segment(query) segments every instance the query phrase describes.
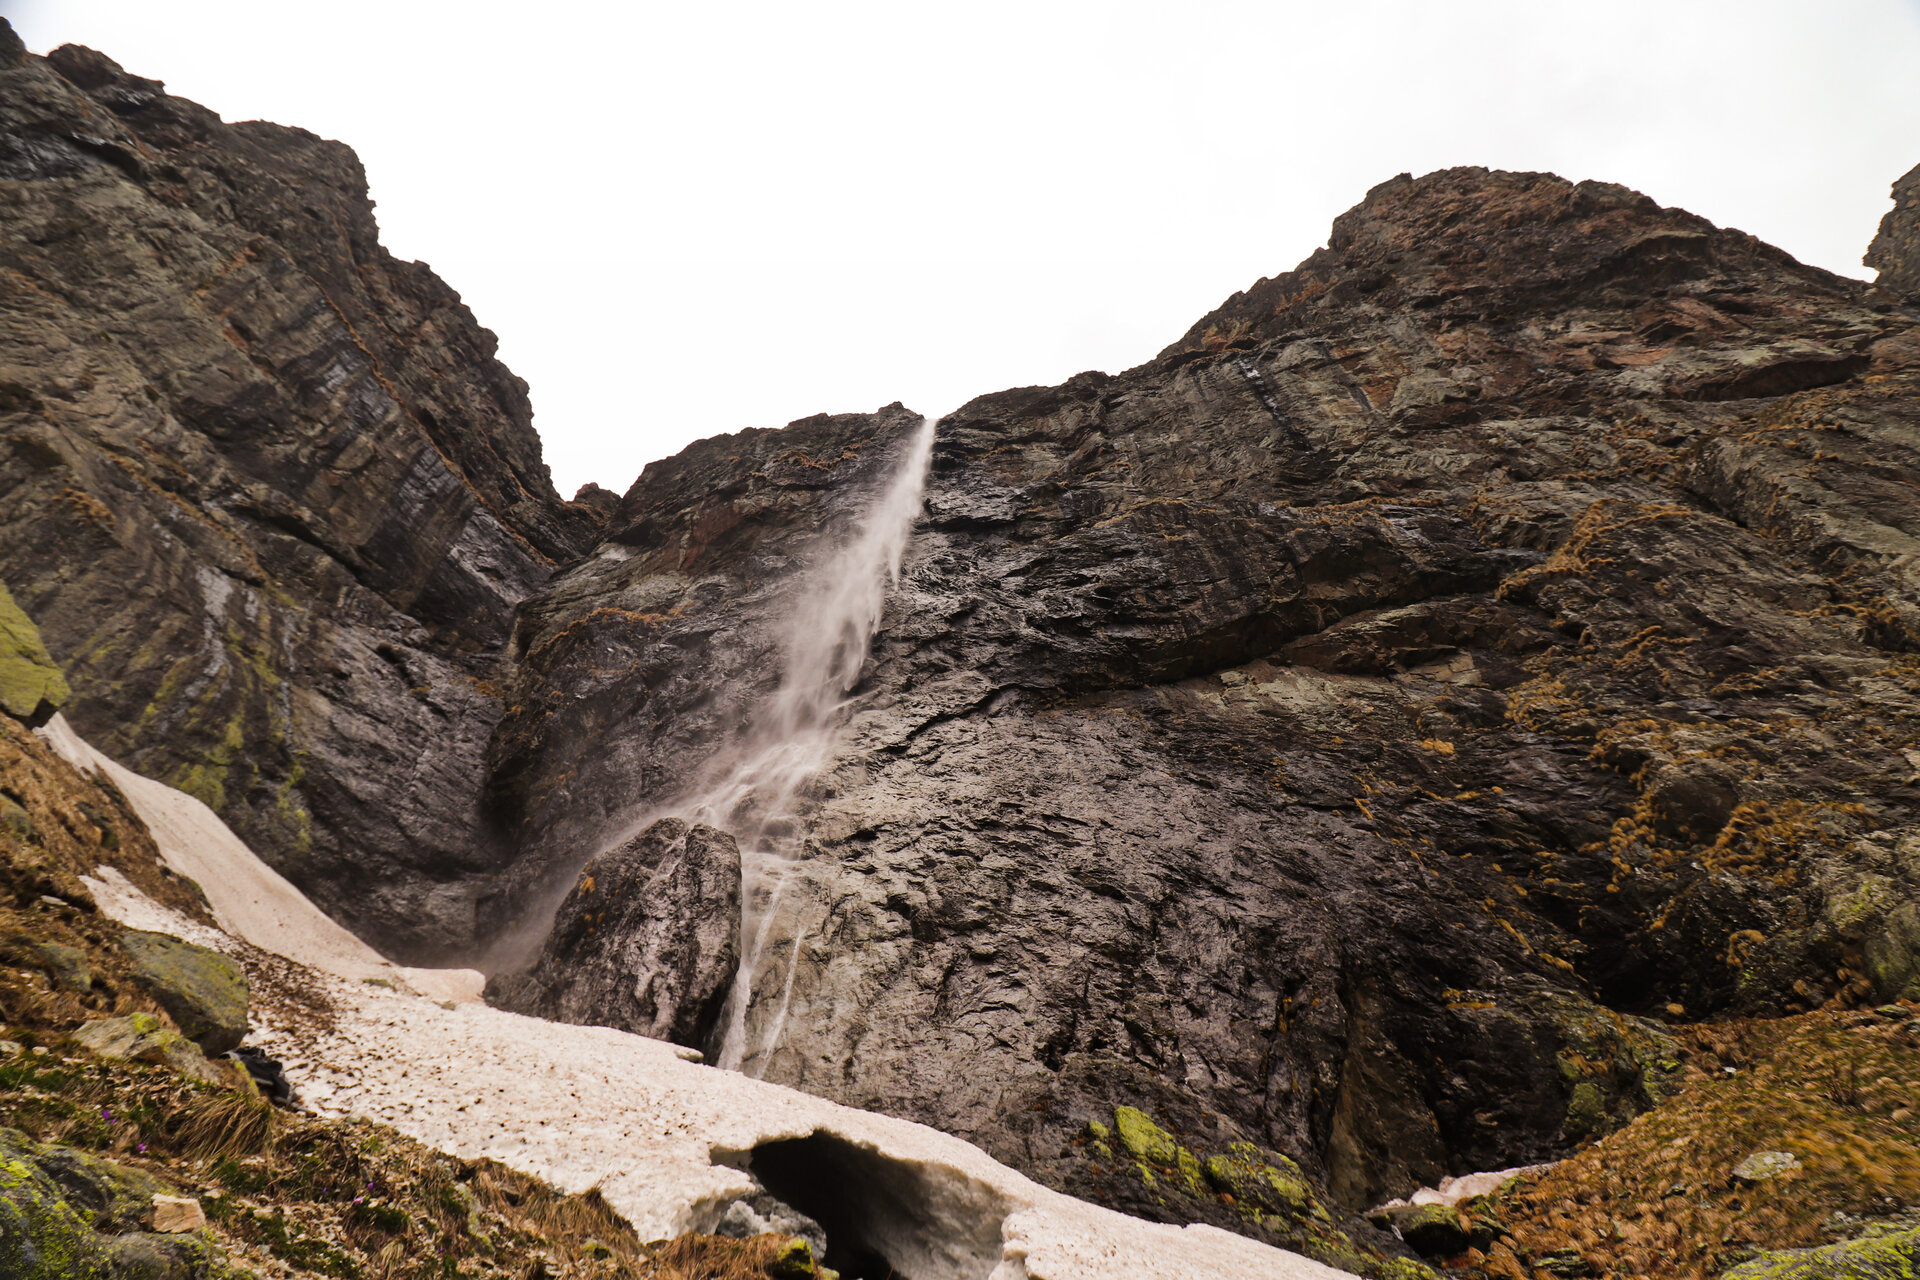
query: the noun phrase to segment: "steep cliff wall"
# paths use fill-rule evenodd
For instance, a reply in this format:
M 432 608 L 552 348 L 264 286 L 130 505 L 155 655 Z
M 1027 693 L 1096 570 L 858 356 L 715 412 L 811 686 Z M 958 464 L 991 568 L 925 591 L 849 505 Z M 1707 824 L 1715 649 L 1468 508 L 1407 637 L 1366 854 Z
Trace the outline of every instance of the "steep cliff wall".
M 234 125 L 81 47 L 33 58 L 7 30 L 0 39 L 0 570 L 80 692 L 66 714 L 116 758 L 202 797 L 290 877 L 364 935 L 408 959 L 463 953 L 471 944 L 471 886 L 499 849 L 478 810 L 483 750 L 500 705 L 490 681 L 516 605 L 591 541 L 595 514 L 552 493 L 523 384 L 493 358 L 494 339 L 424 264 L 396 262 L 379 247 L 363 171 L 348 147 L 260 121 Z
M 1618 187 L 1464 168 L 1377 187 L 1302 267 L 1233 297 L 1148 366 L 980 398 L 941 423 L 925 513 L 836 766 L 809 797 L 803 862 L 773 911 L 772 957 L 754 976 L 747 1069 L 968 1134 L 1049 1180 L 1153 1214 L 1232 1214 L 1100 1163 L 1077 1136 L 1120 1103 L 1150 1109 L 1203 1152 L 1246 1139 L 1295 1155 L 1355 1204 L 1439 1175 L 1550 1155 L 1651 1103 L 1672 1066 L 1660 1019 L 1896 995 L 1912 960 L 1896 907 L 1911 892 L 1867 836 L 1920 822 L 1915 557 L 1920 548 L 1919 316 L 1756 241 Z M 647 472 L 623 500 L 608 541 L 522 609 L 513 709 L 494 737 L 493 798 L 525 835 L 522 869 L 562 879 L 607 833 L 683 788 L 776 675 L 783 592 L 912 420 L 899 410 L 708 441 Z
M 1874 248 L 1879 289 L 1804 267 L 1776 249 L 1614 186 L 1464 168 L 1376 187 L 1306 264 L 1234 296 L 1144 367 L 981 397 L 940 424 L 922 520 L 831 764 L 784 832 L 800 855 L 778 892 L 745 890 L 753 965 L 741 1051 L 750 1072 L 961 1133 L 1048 1182 L 1144 1214 L 1252 1231 L 1246 1177 L 1279 1177 L 1285 1152 L 1352 1206 L 1439 1176 L 1560 1153 L 1656 1101 L 1678 1069 L 1666 1021 L 1920 996 L 1920 615 L 1920 315 L 1905 284 L 1912 183 Z M 0 573 L 68 674 L 77 727 L 121 759 L 198 794 L 323 905 L 401 959 L 531 958 L 563 897 L 583 938 L 603 922 L 575 873 L 697 789 L 778 683 L 797 592 L 893 474 L 920 418 L 901 406 L 715 438 L 650 467 L 625 496 L 551 493 L 521 384 L 492 359 L 492 339 L 429 271 L 380 250 L 358 165 L 344 147 L 270 124 L 227 124 L 85 49 L 31 58 L 0 28 Z M 596 937 L 538 978 L 545 997 L 579 1018 L 648 940 Z M 677 938 L 715 905 L 691 895 L 627 914 Z M 682 949 L 699 978 L 709 1008 L 713 948 Z

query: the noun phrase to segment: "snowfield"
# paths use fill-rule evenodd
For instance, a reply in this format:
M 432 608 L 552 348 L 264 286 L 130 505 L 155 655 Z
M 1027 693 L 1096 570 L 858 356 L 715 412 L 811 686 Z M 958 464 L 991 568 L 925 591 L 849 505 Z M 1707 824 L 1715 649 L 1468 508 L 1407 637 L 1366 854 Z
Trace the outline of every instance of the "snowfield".
M 106 772 L 147 822 L 169 866 L 201 884 L 224 931 L 209 929 L 156 904 L 107 867 L 88 882 L 103 912 L 133 927 L 165 932 L 239 956 L 254 977 L 253 1042 L 282 1059 L 307 1108 L 322 1115 L 368 1117 L 453 1155 L 492 1158 L 575 1192 L 595 1185 L 646 1240 L 715 1227 L 732 1204 L 761 1190 L 749 1168 L 758 1149 L 793 1139 L 811 1178 L 830 1179 L 866 1242 L 912 1280 L 1103 1280 L 1136 1273 L 1174 1280 L 1331 1280 L 1345 1273 L 1212 1227 L 1155 1225 L 1061 1195 L 1000 1164 L 969 1143 L 915 1123 L 850 1108 L 696 1062 L 687 1049 L 615 1030 L 545 1022 L 478 1004 L 479 974 L 395 967 L 330 919 L 263 863 L 201 802 L 107 760 L 57 719 L 40 733 L 79 768 Z

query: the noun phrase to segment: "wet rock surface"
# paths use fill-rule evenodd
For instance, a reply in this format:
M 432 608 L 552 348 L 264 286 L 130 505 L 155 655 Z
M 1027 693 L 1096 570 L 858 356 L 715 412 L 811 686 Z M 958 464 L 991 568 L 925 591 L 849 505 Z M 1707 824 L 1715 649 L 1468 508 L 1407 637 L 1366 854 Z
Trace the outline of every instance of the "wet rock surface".
M 486 994 L 495 1005 L 559 1021 L 613 1027 L 695 1048 L 709 1047 L 740 956 L 741 854 L 732 836 L 713 828 L 665 818 L 591 861 L 561 906 L 541 954 L 530 972 L 495 980 Z
M 1126 1105 L 1152 1113 L 1200 1152 L 1247 1142 L 1292 1158 L 1353 1209 L 1455 1173 L 1551 1158 L 1654 1105 L 1678 1066 L 1661 1020 L 1870 1000 L 1908 979 L 1900 894 L 1869 895 L 1858 924 L 1837 925 L 1830 904 L 1891 867 L 1920 806 L 1916 764 L 1920 430 L 1913 407 L 1920 313 L 1621 187 L 1467 169 L 1382 184 L 1302 267 L 1235 296 L 1145 367 L 979 398 L 941 423 L 922 522 L 834 767 L 808 796 L 802 868 L 781 900 L 749 1014 L 747 1068 L 828 1096 L 940 1124 L 1048 1180 L 1097 1195 L 1074 1137 Z M 897 409 L 709 440 L 649 470 L 623 499 L 604 543 L 520 610 L 512 704 L 491 745 L 490 799 L 521 840 L 521 872 L 560 885 L 636 803 L 670 803 L 776 676 L 783 583 L 818 556 L 913 419 Z
M 524 385 L 493 358 L 494 339 L 424 264 L 398 262 L 380 248 L 361 165 L 346 146 L 265 122 L 230 124 L 88 49 L 67 46 L 39 59 L 10 44 L 0 69 L 0 243 L 13 284 L 0 303 L 0 573 L 81 695 L 66 708 L 68 719 L 122 762 L 200 796 L 293 881 L 370 938 L 407 957 L 432 958 L 472 947 L 469 883 L 499 852 L 479 809 L 482 754 L 500 704 L 489 681 L 516 604 L 590 541 L 594 510 L 560 502 L 541 462 Z

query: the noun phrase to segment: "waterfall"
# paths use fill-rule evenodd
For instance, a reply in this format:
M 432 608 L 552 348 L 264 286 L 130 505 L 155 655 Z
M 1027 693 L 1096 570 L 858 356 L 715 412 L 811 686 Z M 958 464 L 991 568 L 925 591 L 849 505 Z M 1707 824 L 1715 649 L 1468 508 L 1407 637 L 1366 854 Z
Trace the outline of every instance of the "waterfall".
M 769 935 L 794 867 L 793 805 L 800 788 L 832 761 L 848 696 L 859 680 L 891 586 L 897 585 L 902 558 L 920 509 L 938 419 L 925 417 L 911 438 L 890 481 L 860 518 L 848 538 L 810 569 L 794 597 L 779 685 L 751 715 L 746 732 L 709 766 L 709 781 L 666 812 L 730 831 L 738 841 L 742 854 L 741 960 L 723 1013 L 718 1066 L 738 1070 L 749 1054 L 747 1019 L 754 984 L 769 953 Z M 802 939 L 795 935 L 780 1004 L 763 1048 L 779 1043 Z

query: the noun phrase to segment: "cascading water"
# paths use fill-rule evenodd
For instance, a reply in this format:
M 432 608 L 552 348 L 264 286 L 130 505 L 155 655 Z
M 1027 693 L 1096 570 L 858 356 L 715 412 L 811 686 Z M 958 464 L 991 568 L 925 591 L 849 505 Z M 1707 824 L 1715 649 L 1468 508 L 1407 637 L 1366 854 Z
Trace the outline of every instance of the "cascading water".
M 850 692 L 858 683 L 891 586 L 897 585 L 902 558 L 920 507 L 938 419 L 925 418 L 912 436 L 893 476 L 846 540 L 811 569 L 795 598 L 780 682 L 773 694 L 752 714 L 747 732 L 710 766 L 710 780 L 666 813 L 728 830 L 738 841 L 742 857 L 741 959 L 723 1016 L 718 1066 L 738 1071 L 749 1054 L 747 1017 L 755 982 L 769 954 L 769 934 L 796 864 L 789 826 L 800 787 L 831 762 Z M 787 939 L 792 950 L 782 997 L 763 1046 L 770 1049 L 780 1039 L 802 938 Z

